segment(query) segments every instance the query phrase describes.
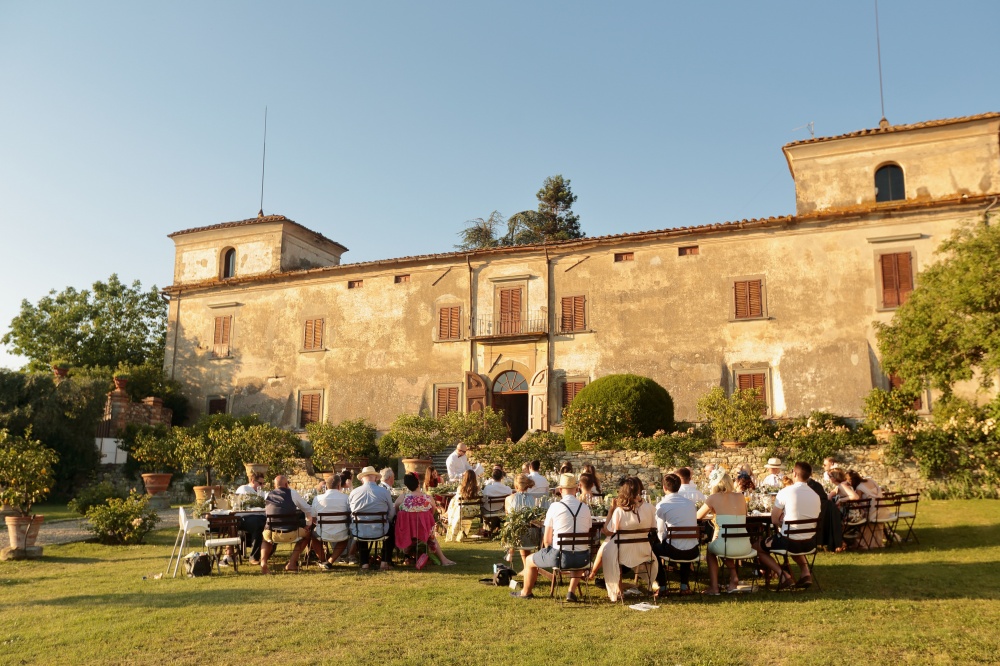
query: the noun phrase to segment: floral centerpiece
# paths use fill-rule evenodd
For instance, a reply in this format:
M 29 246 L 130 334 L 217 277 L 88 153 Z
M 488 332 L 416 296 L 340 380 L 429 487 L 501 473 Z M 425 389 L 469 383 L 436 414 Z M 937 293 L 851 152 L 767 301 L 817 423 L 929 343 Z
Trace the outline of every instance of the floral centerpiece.
M 538 546 L 541 538 L 541 529 L 530 523 L 544 519 L 547 510 L 539 507 L 526 507 L 508 514 L 499 531 L 500 540 L 502 548 L 522 548 L 526 549 Z

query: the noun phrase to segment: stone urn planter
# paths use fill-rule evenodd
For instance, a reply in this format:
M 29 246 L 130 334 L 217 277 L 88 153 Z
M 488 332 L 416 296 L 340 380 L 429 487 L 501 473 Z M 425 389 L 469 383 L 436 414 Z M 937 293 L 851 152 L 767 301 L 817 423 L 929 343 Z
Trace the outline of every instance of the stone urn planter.
M 141 476 L 148 495 L 153 496 L 160 494 L 168 489 L 172 475 L 168 473 L 143 473 Z
M 28 516 L 15 515 L 13 516 L 6 516 L 5 521 L 7 526 L 10 544 L 11 549 L 21 550 L 35 547 L 36 541 L 39 530 L 44 520 L 44 516 L 40 515 Z
M 422 479 L 427 468 L 433 465 L 433 459 L 415 458 L 403 458 L 402 461 L 404 468 L 407 473 L 412 473 L 417 474 L 418 478 Z
M 117 391 L 123 391 L 126 389 L 128 382 L 128 377 L 113 377 L 114 386 Z
M 217 502 L 224 500 L 224 488 L 220 485 L 216 485 L 212 486 L 194 486 L 193 488 L 196 500 L 199 504 L 208 501 L 212 495 L 213 490 Z
M 257 463 L 244 463 L 244 465 L 248 480 L 253 478 L 253 475 L 258 473 L 266 476 L 268 472 L 268 465 Z
M 581 441 L 580 444 L 582 450 L 587 451 L 595 451 L 595 443 L 592 441 Z
M 886 429 L 874 429 L 872 433 L 877 442 L 881 444 L 888 444 L 891 440 L 894 433 L 892 430 Z
M 722 446 L 726 448 L 743 448 L 747 446 L 748 443 L 734 440 L 722 440 Z

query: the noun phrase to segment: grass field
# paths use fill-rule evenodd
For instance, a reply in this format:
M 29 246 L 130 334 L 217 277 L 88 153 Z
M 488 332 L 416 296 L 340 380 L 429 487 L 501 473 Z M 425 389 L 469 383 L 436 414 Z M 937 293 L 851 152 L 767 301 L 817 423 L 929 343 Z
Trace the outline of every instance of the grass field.
M 174 537 L 173 531 L 158 531 L 146 546 L 108 547 L 86 543 L 47 547 L 42 561 L 0 563 L 0 664 L 192 663 L 197 664 L 271 663 L 442 664 L 851 664 L 949 664 L 1000 662 L 1000 501 L 926 501 L 921 503 L 917 527 L 922 544 L 880 552 L 819 555 L 816 572 L 825 592 L 763 593 L 733 597 L 672 599 L 644 614 L 602 600 L 592 605 L 567 605 L 545 598 L 521 601 L 510 599 L 506 591 L 477 583 L 500 558 L 496 544 L 446 544 L 446 551 L 460 566 L 363 574 L 343 565 L 335 571 L 261 576 L 255 569 L 196 579 L 154 580 L 153 575 L 162 571 Z

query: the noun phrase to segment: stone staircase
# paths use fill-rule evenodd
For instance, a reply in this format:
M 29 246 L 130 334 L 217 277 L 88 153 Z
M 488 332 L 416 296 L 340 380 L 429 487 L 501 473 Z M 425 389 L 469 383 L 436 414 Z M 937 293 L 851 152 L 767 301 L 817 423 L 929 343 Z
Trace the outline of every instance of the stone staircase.
M 437 471 L 443 478 L 447 478 L 447 473 L 446 462 L 449 455 L 454 451 L 454 447 L 449 447 L 449 448 L 431 456 L 434 466 Z

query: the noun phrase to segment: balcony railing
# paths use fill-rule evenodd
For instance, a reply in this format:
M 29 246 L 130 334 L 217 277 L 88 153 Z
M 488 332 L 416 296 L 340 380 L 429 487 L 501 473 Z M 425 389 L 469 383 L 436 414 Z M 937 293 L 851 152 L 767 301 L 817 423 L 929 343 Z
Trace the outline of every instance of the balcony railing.
M 473 337 L 482 338 L 492 337 L 496 338 L 541 335 L 547 334 L 548 324 L 548 318 L 544 312 L 530 313 L 527 318 L 523 318 L 518 315 L 496 317 L 479 317 L 474 320 Z

